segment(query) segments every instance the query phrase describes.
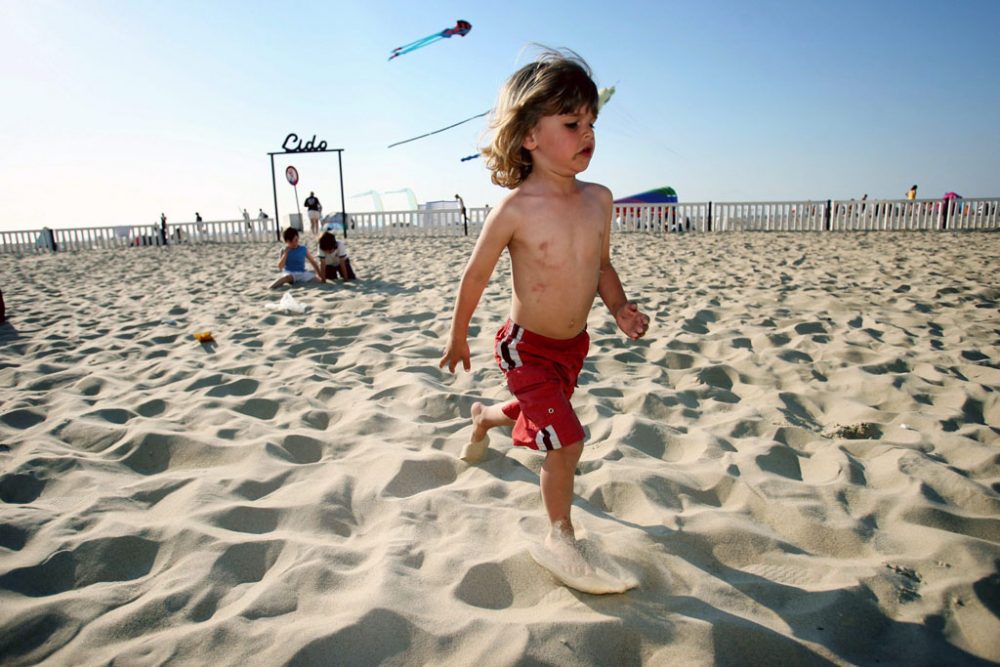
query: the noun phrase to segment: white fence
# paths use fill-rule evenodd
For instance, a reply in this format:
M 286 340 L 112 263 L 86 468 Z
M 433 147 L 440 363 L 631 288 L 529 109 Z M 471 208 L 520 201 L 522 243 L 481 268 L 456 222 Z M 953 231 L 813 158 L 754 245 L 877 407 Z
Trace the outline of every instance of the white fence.
M 159 224 L 108 227 L 97 227 L 0 232 L 0 253 L 10 253 L 25 254 L 55 250 L 61 251 L 138 246 L 158 246 L 184 244 L 251 242 L 274 241 L 278 238 L 273 220 L 253 220 L 249 222 L 236 220 L 168 224 L 165 237 Z
M 678 232 L 779 231 L 979 230 L 1000 229 L 1000 198 L 939 200 L 880 200 L 764 202 L 717 202 L 662 204 L 623 204 L 614 206 L 612 228 L 617 232 L 673 233 Z M 218 243 L 278 242 L 274 220 L 228 220 L 197 223 L 169 224 L 165 239 L 158 224 L 130 226 L 0 232 L 0 253 L 27 254 L 53 251 L 53 247 L 59 251 L 137 246 Z M 375 237 L 458 236 L 477 236 L 489 212 L 488 208 L 468 208 L 468 225 L 454 209 L 348 213 L 348 236 Z
M 688 203 L 645 205 L 616 205 L 614 212 L 614 228 L 619 231 L 661 232 L 794 231 L 971 230 L 1000 229 L 1000 198 L 985 199 L 832 201 Z
M 466 225 L 458 209 L 432 209 L 430 210 L 416 210 L 381 212 L 348 213 L 349 226 L 348 234 L 380 236 L 460 236 L 465 234 Z M 490 208 L 467 208 L 469 235 L 476 236 L 485 221 Z

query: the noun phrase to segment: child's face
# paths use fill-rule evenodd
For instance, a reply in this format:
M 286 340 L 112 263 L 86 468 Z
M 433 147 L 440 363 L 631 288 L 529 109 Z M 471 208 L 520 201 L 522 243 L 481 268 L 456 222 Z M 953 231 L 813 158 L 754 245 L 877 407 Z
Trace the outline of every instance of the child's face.
M 523 146 L 532 153 L 532 159 L 537 167 L 552 168 L 558 171 L 571 171 L 574 175 L 583 171 L 588 167 L 595 150 L 595 136 L 594 132 L 595 116 L 589 110 L 581 109 L 573 113 L 544 116 L 528 134 L 524 141 Z
M 299 244 L 299 237 L 300 236 L 296 235 L 286 242 L 288 248 L 296 248 Z

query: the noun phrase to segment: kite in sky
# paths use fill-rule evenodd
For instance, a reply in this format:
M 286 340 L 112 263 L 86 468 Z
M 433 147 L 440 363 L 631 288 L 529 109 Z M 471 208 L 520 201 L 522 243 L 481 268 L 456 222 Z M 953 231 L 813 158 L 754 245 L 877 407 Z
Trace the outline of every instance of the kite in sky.
M 428 45 L 437 41 L 457 35 L 464 37 L 472 28 L 472 24 L 464 20 L 458 20 L 454 26 L 417 40 L 408 44 L 393 49 L 388 60 L 390 61 L 397 57 Z

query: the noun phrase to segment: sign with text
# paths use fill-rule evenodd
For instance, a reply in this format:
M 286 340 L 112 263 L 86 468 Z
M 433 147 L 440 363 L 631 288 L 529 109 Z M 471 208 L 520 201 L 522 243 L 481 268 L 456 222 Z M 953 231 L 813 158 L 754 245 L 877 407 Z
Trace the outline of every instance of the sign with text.
M 286 170 L 286 177 L 288 181 L 291 185 L 296 186 L 299 180 L 299 176 L 296 167 L 289 165 Z
M 327 148 L 327 141 L 321 140 L 317 145 L 316 140 L 316 135 L 304 143 L 295 133 L 289 133 L 286 137 L 282 145 L 283 150 L 287 153 L 316 152 L 325 151 Z

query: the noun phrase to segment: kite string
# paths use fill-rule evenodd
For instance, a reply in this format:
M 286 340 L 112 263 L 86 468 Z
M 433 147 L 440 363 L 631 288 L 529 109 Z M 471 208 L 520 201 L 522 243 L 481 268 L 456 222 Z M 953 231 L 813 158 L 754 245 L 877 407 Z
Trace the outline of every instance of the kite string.
M 405 140 L 393 143 L 387 147 L 390 148 L 420 139 L 448 130 L 470 121 L 484 116 L 490 113 L 491 109 L 443 128 Z

